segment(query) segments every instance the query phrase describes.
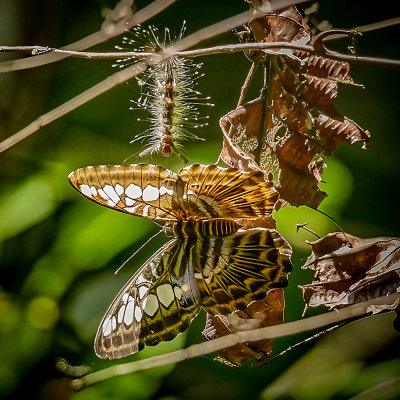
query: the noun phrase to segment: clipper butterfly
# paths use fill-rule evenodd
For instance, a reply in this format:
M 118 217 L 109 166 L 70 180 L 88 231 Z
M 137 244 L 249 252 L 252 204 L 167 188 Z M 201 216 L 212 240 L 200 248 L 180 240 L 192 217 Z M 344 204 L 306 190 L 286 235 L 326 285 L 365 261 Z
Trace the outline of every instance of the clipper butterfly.
M 92 201 L 121 212 L 148 218 L 164 225 L 165 234 L 175 237 L 165 244 L 142 265 L 130 279 L 113 301 L 100 324 L 95 341 L 95 350 L 98 357 L 112 359 L 119 358 L 135 353 L 147 345 L 153 345 L 165 340 L 170 340 L 186 329 L 201 307 L 211 314 L 228 314 L 244 308 L 253 301 L 264 297 L 270 289 L 286 285 L 291 265 L 287 256 L 280 253 L 278 249 L 283 241 L 276 231 L 263 228 L 241 229 L 239 219 L 253 219 L 270 215 L 277 198 L 277 193 L 261 172 L 243 172 L 234 168 L 224 168 L 214 165 L 205 166 L 196 164 L 182 169 L 177 174 L 160 166 L 146 164 L 93 166 L 78 169 L 68 176 L 74 188 Z

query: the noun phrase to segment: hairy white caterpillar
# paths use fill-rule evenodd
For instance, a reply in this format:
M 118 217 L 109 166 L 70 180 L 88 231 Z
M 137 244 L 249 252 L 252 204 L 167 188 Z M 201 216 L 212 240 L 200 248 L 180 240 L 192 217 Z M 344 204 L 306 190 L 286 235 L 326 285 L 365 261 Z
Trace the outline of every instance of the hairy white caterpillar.
M 141 95 L 138 100 L 131 100 L 136 106 L 129 109 L 143 108 L 149 112 L 150 128 L 135 136 L 131 143 L 138 140 L 147 142 L 145 149 L 139 155 L 144 156 L 159 152 L 165 156 L 169 156 L 174 152 L 187 162 L 186 158 L 183 154 L 183 142 L 189 139 L 200 139 L 190 130 L 207 125 L 205 121 L 209 116 L 201 117 L 197 105 L 213 105 L 207 102 L 208 97 L 202 98 L 200 92 L 195 89 L 198 79 L 203 76 L 199 71 L 202 65 L 193 62 L 192 60 L 172 56 L 162 62 L 150 67 L 137 79 L 141 89 Z M 154 52 L 166 51 L 173 46 L 169 30 L 165 29 L 164 38 L 161 42 L 159 33 L 156 27 L 152 26 L 146 29 L 138 28 L 133 30 L 133 38 L 123 38 L 123 42 L 131 46 L 136 45 L 135 51 Z M 175 40 L 180 41 L 185 31 L 185 23 Z M 125 66 L 127 60 L 119 60 L 119 66 Z

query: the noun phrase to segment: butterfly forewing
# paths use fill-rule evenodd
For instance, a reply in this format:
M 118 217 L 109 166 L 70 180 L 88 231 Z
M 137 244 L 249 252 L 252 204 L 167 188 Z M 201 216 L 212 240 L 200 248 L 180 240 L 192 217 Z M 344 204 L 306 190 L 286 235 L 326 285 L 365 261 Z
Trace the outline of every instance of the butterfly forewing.
M 184 183 L 184 195 L 181 201 L 181 206 L 189 215 L 201 218 L 230 218 L 234 219 L 249 218 L 256 218 L 270 215 L 274 205 L 277 201 L 278 195 L 271 182 L 265 181 L 263 173 L 259 171 L 249 172 L 245 172 L 232 168 L 224 168 L 214 165 L 207 166 L 196 164 L 191 166 L 184 168 L 178 174 Z
M 95 350 L 98 357 L 112 359 L 124 357 L 139 351 L 146 345 L 154 345 L 162 341 L 173 339 L 176 335 L 185 330 L 199 310 L 200 304 L 199 290 L 192 271 L 189 267 L 185 249 L 188 243 L 177 239 L 173 239 L 162 247 L 134 274 L 111 304 L 100 325 L 95 340 Z
M 70 181 L 74 188 L 90 199 L 102 205 L 127 213 L 162 221 L 176 219 L 176 190 L 177 182 L 181 182 L 176 174 L 162 167 L 146 164 L 134 164 L 132 165 L 121 165 L 113 166 L 109 165 L 80 168 L 69 175 Z
M 191 251 L 191 259 L 202 297 L 202 307 L 208 312 L 214 315 L 219 314 L 227 314 L 246 307 L 253 301 L 262 299 L 271 288 L 287 286 L 287 273 L 292 269 L 288 257 L 280 253 L 276 246 L 275 236 L 279 236 L 275 232 L 267 229 L 251 229 L 244 231 L 239 231 L 232 235 L 223 237 L 213 236 L 205 237 L 201 240 L 197 240 Z

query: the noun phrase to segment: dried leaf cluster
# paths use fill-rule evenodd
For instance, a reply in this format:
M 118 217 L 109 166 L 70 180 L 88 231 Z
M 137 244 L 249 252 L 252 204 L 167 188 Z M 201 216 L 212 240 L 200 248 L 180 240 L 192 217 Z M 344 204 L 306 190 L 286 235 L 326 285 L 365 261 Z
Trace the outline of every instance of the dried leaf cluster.
M 338 84 L 354 84 L 349 74 L 350 64 L 295 50 L 279 50 L 276 55 L 268 54 L 263 62 L 268 74 L 265 87 L 260 97 L 240 106 L 222 117 L 220 123 L 225 138 L 221 156 L 227 164 L 244 169 L 260 169 L 267 175 L 271 174 L 280 194 L 281 204 L 304 205 L 316 208 L 327 194 L 319 190 L 318 185 L 322 178 L 325 157 L 330 155 L 342 141 L 352 144 L 360 140 L 365 148 L 368 144 L 370 134 L 361 128 L 353 121 L 339 113 L 334 107 L 333 102 L 338 92 Z M 255 39 L 259 42 L 270 42 L 274 41 L 307 44 L 312 44 L 310 30 L 294 6 L 276 13 L 250 21 L 249 27 Z M 252 54 L 253 59 L 257 56 Z
M 323 176 L 324 160 L 343 142 L 350 144 L 361 142 L 364 149 L 369 145 L 370 134 L 334 108 L 334 101 L 337 96 L 339 84 L 353 85 L 348 63 L 297 50 L 279 50 L 266 54 L 254 51 L 245 55 L 255 64 L 262 62 L 266 76 L 265 84 L 260 96 L 234 109 L 221 118 L 220 123 L 224 137 L 221 158 L 226 164 L 245 170 L 261 170 L 275 184 L 280 196 L 278 207 L 289 205 L 317 208 L 326 195 L 317 187 Z M 342 233 L 333 233 L 311 244 L 313 252 L 303 268 L 310 268 L 316 271 L 314 282 L 302 287 L 307 306 L 313 307 L 323 305 L 334 308 L 368 300 L 399 291 L 400 274 L 399 249 L 400 240 L 388 238 L 361 239 Z M 263 301 L 252 304 L 244 311 L 234 314 L 234 319 L 221 316 L 208 317 L 204 335 L 207 340 L 244 329 L 277 324 L 283 321 L 284 299 L 282 289 L 269 293 Z M 311 31 L 294 6 L 248 22 L 247 29 L 256 42 L 287 42 L 295 44 L 312 44 Z M 220 352 L 217 359 L 230 365 L 238 365 L 251 358 L 255 358 L 258 365 L 262 365 L 272 350 L 271 340 L 237 345 Z M 373 312 L 396 308 L 397 304 L 376 307 Z
M 313 283 L 302 286 L 305 302 L 310 307 L 324 305 L 330 308 L 340 307 L 384 296 L 400 290 L 400 240 L 396 238 L 381 238 L 363 239 L 339 232 L 329 234 L 325 237 L 311 243 L 312 253 L 302 268 L 307 268 L 315 271 Z M 371 311 L 377 312 L 383 308 Z

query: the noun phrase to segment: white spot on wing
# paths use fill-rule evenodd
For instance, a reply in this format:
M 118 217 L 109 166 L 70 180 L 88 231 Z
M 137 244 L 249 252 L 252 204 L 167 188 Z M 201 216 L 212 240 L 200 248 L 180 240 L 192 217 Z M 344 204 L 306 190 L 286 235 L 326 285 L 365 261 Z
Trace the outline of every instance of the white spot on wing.
M 181 298 L 183 293 L 180 287 L 179 286 L 175 286 L 174 289 L 175 296 L 179 301 Z
M 148 282 L 148 280 L 142 275 L 141 275 L 137 278 L 136 283 L 136 285 L 138 285 L 144 282 Z
M 112 330 L 111 317 L 107 317 L 104 321 L 102 327 L 103 332 L 103 336 L 108 336 L 111 332 Z
M 159 190 L 158 188 L 151 185 L 147 185 L 145 189 L 143 191 L 142 197 L 143 201 L 153 201 L 159 198 Z
M 103 199 L 108 200 L 108 197 L 102 189 L 98 189 L 98 193 Z
M 161 186 L 160 189 L 160 196 L 164 195 L 165 194 L 171 195 L 171 196 L 173 195 L 173 191 L 172 189 L 168 189 L 164 186 Z
M 141 214 L 145 217 L 147 217 L 149 214 L 149 210 L 150 206 L 148 205 L 147 205 L 143 208 L 143 214 Z
M 171 285 L 169 284 L 164 284 L 157 287 L 156 292 L 159 300 L 165 307 L 169 307 L 169 305 L 173 302 L 175 295 L 174 297 L 174 292 Z
M 90 187 L 88 185 L 84 184 L 83 184 L 81 185 L 80 186 L 80 190 L 85 196 L 92 197 L 92 193 Z
M 104 191 L 109 198 L 114 204 L 114 205 L 120 201 L 120 198 L 117 194 L 113 186 L 107 185 L 106 184 L 103 188 Z
M 121 195 L 124 191 L 124 189 L 118 182 L 115 187 L 115 190 L 118 196 L 122 196 Z
M 136 305 L 134 313 L 136 321 L 139 322 L 141 321 L 142 317 L 142 311 L 140 307 Z
M 141 300 L 148 291 L 148 288 L 144 286 L 140 286 L 142 287 L 139 287 L 139 297 Z
M 141 204 L 131 207 L 127 207 L 123 208 L 128 212 L 131 213 L 135 213 L 138 208 L 139 208 Z
M 95 187 L 93 186 L 91 186 L 90 189 L 93 196 L 97 196 L 97 191 Z
M 135 204 L 136 201 L 128 197 L 126 197 L 125 200 L 127 206 L 133 206 L 131 205 Z
M 131 325 L 133 321 L 134 309 L 134 302 L 132 297 L 130 296 L 129 295 L 129 300 L 126 306 L 126 311 L 124 317 L 124 323 L 129 326 L 130 325 Z
M 117 318 L 119 325 L 122 322 L 124 315 L 126 307 L 125 305 L 122 305 L 119 310 L 118 314 L 118 318 Z
M 130 296 L 129 295 L 127 291 L 126 293 L 124 293 L 121 300 L 122 300 L 123 304 L 126 304 L 128 300 L 128 296 L 129 297 L 133 298 Z
M 130 184 L 125 190 L 126 197 L 127 196 L 131 198 L 134 199 L 140 198 L 142 195 L 142 190 L 139 186 L 134 184 Z
M 158 308 L 158 302 L 157 297 L 153 294 L 149 294 L 144 300 L 143 304 L 143 308 L 147 315 L 152 316 L 155 314 Z

